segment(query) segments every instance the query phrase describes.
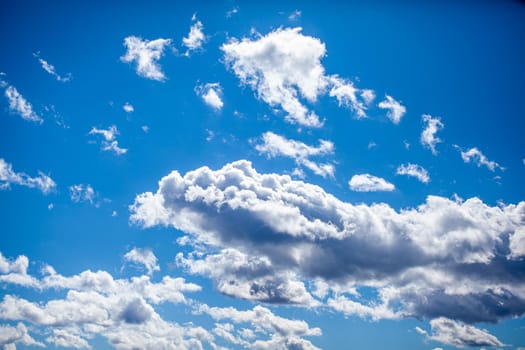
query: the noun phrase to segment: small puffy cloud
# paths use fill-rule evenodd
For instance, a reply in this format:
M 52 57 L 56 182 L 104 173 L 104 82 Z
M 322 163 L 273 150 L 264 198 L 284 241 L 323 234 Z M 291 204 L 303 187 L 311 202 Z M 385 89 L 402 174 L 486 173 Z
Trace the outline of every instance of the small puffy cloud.
M 192 18 L 193 23 L 188 34 L 188 36 L 183 38 L 182 41 L 183 45 L 187 48 L 186 56 L 190 56 L 190 52 L 195 51 L 201 49 L 206 39 L 206 38 L 203 32 L 203 25 L 201 21 L 197 20 L 195 13 Z
M 335 167 L 329 163 L 318 163 L 309 159 L 312 157 L 329 155 L 334 153 L 334 146 L 332 142 L 325 140 L 319 140 L 319 146 L 310 146 L 298 141 L 289 139 L 271 132 L 267 132 L 262 135 L 262 143 L 255 145 L 256 150 L 261 154 L 265 154 L 270 158 L 282 156 L 283 157 L 292 158 L 298 166 L 303 166 L 309 169 L 317 175 L 324 177 L 334 177 Z
M 154 254 L 151 249 L 145 248 L 134 248 L 128 252 L 124 255 L 124 259 L 129 262 L 136 264 L 141 265 L 146 269 L 149 275 L 156 271 L 160 271 L 160 268 L 158 264 L 158 259 Z
M 104 138 L 101 143 L 101 147 L 102 151 L 110 151 L 116 154 L 116 155 L 120 155 L 125 154 L 128 150 L 124 148 L 119 147 L 116 137 L 119 133 L 118 129 L 114 124 L 107 129 L 100 129 L 93 127 L 88 134 L 91 135 L 100 135 Z
M 414 177 L 423 183 L 427 183 L 430 181 L 430 177 L 427 170 L 421 166 L 416 164 L 408 163 L 407 164 L 403 164 L 398 167 L 396 171 L 397 176 L 398 175 L 404 175 L 412 177 Z
M 89 184 L 83 185 L 85 184 L 77 184 L 69 187 L 69 192 L 71 201 L 75 203 L 88 202 L 91 204 L 96 204 L 95 201 L 98 196 L 93 187 Z
M 486 346 L 491 347 L 501 347 L 505 345 L 496 337 L 485 330 L 481 329 L 449 319 L 442 317 L 430 321 L 432 331 L 428 338 L 448 345 L 459 347 L 482 347 Z
M 349 182 L 349 186 L 351 190 L 359 192 L 364 192 L 387 191 L 393 191 L 396 187 L 391 183 L 382 178 L 378 177 L 368 174 L 357 174 L 352 177 Z
M 406 112 L 406 107 L 402 105 L 397 101 L 387 94 L 385 97 L 386 99 L 378 103 L 378 107 L 382 109 L 387 109 L 387 117 L 395 124 L 399 123 Z
M 441 142 L 441 139 L 435 136 L 437 132 L 444 128 L 444 125 L 439 117 L 434 118 L 430 115 L 424 114 L 422 117 L 423 122 L 426 123 L 426 126 L 422 133 L 420 137 L 420 141 L 423 146 L 431 150 L 432 154 L 437 155 L 436 144 Z
M 34 57 L 37 58 L 42 67 L 46 72 L 55 77 L 56 80 L 60 82 L 69 82 L 72 78 L 71 72 L 70 74 L 69 72 L 66 76 L 62 76 L 56 72 L 56 70 L 54 66 L 45 60 L 41 57 L 39 52 L 33 54 Z
M 504 168 L 500 166 L 497 162 L 488 160 L 488 158 L 476 147 L 471 148 L 465 151 L 463 151 L 460 147 L 456 145 L 455 148 L 459 150 L 462 158 L 465 163 L 475 163 L 479 167 L 484 166 L 488 169 L 493 172 L 497 169 L 504 170 Z
M 523 275 L 525 260 L 505 255 L 514 249 L 517 257 L 520 253 L 522 231 L 525 227 L 525 202 L 507 205 L 489 206 L 476 197 L 460 201 L 430 195 L 420 206 L 396 210 L 386 203 L 356 204 L 345 202 L 324 191 L 321 187 L 274 173 L 259 173 L 249 161 L 241 160 L 215 170 L 202 166 L 183 175 L 174 170 L 158 182 L 158 190 L 137 195 L 132 206 L 130 221 L 143 227 L 170 226 L 187 234 L 178 242 L 187 246 L 184 253 L 177 254 L 176 263 L 190 273 L 210 277 L 221 293 L 244 299 L 280 304 L 323 305 L 344 314 L 374 319 L 411 317 L 429 319 L 444 317 L 469 324 L 496 321 L 525 314 L 525 279 Z M 362 287 L 373 291 L 364 296 L 356 292 Z M 516 234 L 516 249 L 510 238 Z
M 1 86 L 5 87 L 5 97 L 7 98 L 9 105 L 9 110 L 12 112 L 17 114 L 25 120 L 35 122 L 42 124 L 44 120 L 33 109 L 32 104 L 25 99 L 18 91 L 14 86 L 8 84 L 2 80 L 0 80 Z
M 42 193 L 47 194 L 51 192 L 56 188 L 56 184 L 50 177 L 39 171 L 38 176 L 32 177 L 22 172 L 17 172 L 13 170 L 13 166 L 2 158 L 0 158 L 0 190 L 10 188 L 11 184 L 14 184 L 24 186 L 31 188 L 35 188 L 39 189 Z
M 153 40 L 143 40 L 142 38 L 134 36 L 129 36 L 124 39 L 124 45 L 128 51 L 120 58 L 123 62 L 128 63 L 136 62 L 136 71 L 138 75 L 148 79 L 162 81 L 166 79 L 166 78 L 157 61 L 162 57 L 165 47 L 171 45 L 171 40 L 161 38 Z
M 370 89 L 362 90 L 356 88 L 352 82 L 341 78 L 336 75 L 333 75 L 327 78 L 330 84 L 329 96 L 336 98 L 340 106 L 343 106 L 348 108 L 354 112 L 357 118 L 365 118 L 367 106 L 372 102 L 375 97 L 375 93 Z
M 220 112 L 224 104 L 221 97 L 222 95 L 222 88 L 219 83 L 208 83 L 196 86 L 195 91 L 202 99 L 207 105 Z
M 126 102 L 123 106 L 123 110 L 128 113 L 130 113 L 134 112 L 134 108 L 133 105 L 132 105 L 128 102 Z

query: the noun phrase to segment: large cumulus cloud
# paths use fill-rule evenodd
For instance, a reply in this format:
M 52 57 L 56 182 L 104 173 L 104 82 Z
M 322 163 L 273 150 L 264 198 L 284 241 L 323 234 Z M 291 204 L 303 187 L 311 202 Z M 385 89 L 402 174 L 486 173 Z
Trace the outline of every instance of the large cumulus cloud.
M 160 225 L 171 226 L 187 234 L 178 241 L 196 247 L 196 252 L 177 256 L 178 263 L 193 272 L 213 278 L 221 292 L 242 298 L 270 302 L 328 306 L 347 314 L 354 314 L 372 318 L 422 317 L 431 319 L 445 317 L 470 323 L 481 322 L 496 322 L 502 318 L 520 315 L 525 311 L 525 264 L 521 237 L 525 223 L 525 202 L 492 207 L 475 197 L 461 202 L 430 195 L 425 202 L 416 208 L 397 211 L 387 204 L 356 205 L 342 201 L 317 186 L 292 179 L 285 175 L 258 173 L 248 161 L 240 160 L 215 171 L 203 166 L 182 176 L 176 170 L 160 180 L 158 191 L 139 194 L 131 208 L 131 221 L 145 227 Z M 373 288 L 378 296 L 373 298 L 362 296 L 359 291 L 362 287 Z

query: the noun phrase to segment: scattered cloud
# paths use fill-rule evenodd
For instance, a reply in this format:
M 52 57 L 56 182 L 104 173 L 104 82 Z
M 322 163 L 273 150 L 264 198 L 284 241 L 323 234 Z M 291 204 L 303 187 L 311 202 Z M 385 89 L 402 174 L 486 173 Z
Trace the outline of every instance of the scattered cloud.
M 122 109 L 123 107 L 123 109 L 126 113 L 130 113 L 134 112 L 134 108 L 133 105 L 132 105 L 128 102 L 127 102 L 123 105 Z
M 230 10 L 226 12 L 226 17 L 229 18 L 230 18 L 235 14 L 239 12 L 239 8 L 240 7 L 236 6 L 234 7 Z
M 395 190 L 395 186 L 391 183 L 382 178 L 378 177 L 368 174 L 358 174 L 351 177 L 349 182 L 349 186 L 351 190 L 359 192 L 364 192 L 387 191 L 391 191 Z
M 22 172 L 16 172 L 13 170 L 13 166 L 2 158 L 0 158 L 0 190 L 7 189 L 13 184 L 27 187 L 31 188 L 35 188 L 39 189 L 42 193 L 47 194 L 51 193 L 56 188 L 56 184 L 50 177 L 39 171 L 38 176 L 32 177 Z
M 197 20 L 195 13 L 192 18 L 193 23 L 194 22 L 190 28 L 190 31 L 187 37 L 184 37 L 182 40 L 183 45 L 188 49 L 184 55 L 189 56 L 191 52 L 201 49 L 206 39 L 206 38 L 203 32 L 203 25 L 201 21 Z
M 288 19 L 291 21 L 295 21 L 300 19 L 302 13 L 301 11 L 296 9 L 288 16 Z
M 270 348 L 275 349 L 318 349 L 312 343 L 304 338 L 323 334 L 319 328 L 311 327 L 305 321 L 282 318 L 267 308 L 258 305 L 250 310 L 239 310 L 233 307 L 223 308 L 210 306 L 188 298 L 185 294 L 199 292 L 202 288 L 179 277 L 163 276 L 159 282 L 152 282 L 149 275 L 134 276 L 128 279 L 116 279 L 106 271 L 85 271 L 68 277 L 57 273 L 53 267 L 44 264 L 40 276 L 27 275 L 29 259 L 21 255 L 13 261 L 6 259 L 0 252 L 0 284 L 24 287 L 46 292 L 46 300 L 32 301 L 19 296 L 5 293 L 0 301 L 0 319 L 9 322 L 18 322 L 17 327 L 0 325 L 0 345 L 7 349 L 16 349 L 16 344 L 39 346 L 53 345 L 59 347 L 91 349 L 90 341 L 95 337 L 105 338 L 116 350 L 143 349 L 147 350 L 162 349 L 170 350 L 181 349 L 224 349 L 239 345 L 252 349 Z M 163 318 L 157 311 L 166 303 L 177 305 L 190 313 L 199 314 L 215 323 L 210 331 L 192 323 L 181 324 Z M 142 263 L 145 255 L 148 264 L 152 262 L 143 251 L 135 254 L 129 251 L 131 261 Z M 21 276 L 31 280 L 32 284 L 20 284 Z M 35 340 L 33 336 L 46 337 L 45 342 Z M 30 293 L 35 298 L 41 297 L 41 293 Z M 155 270 L 156 262 L 151 267 Z
M 395 124 L 399 124 L 399 123 L 406 112 L 406 107 L 402 105 L 397 101 L 387 94 L 385 97 L 386 99 L 378 103 L 378 107 L 382 109 L 387 109 L 387 117 Z
M 90 184 L 77 184 L 69 187 L 70 198 L 72 202 L 77 203 L 88 202 L 93 205 L 98 205 L 96 202 L 98 195 Z
M 441 121 L 439 117 L 434 118 L 430 115 L 424 114 L 422 117 L 423 122 L 425 122 L 426 126 L 421 135 L 420 140 L 421 144 L 425 147 L 431 150 L 433 155 L 437 155 L 436 144 L 441 142 L 441 139 L 435 136 L 437 132 L 444 128 L 444 124 Z
M 157 61 L 162 57 L 165 47 L 171 45 L 171 40 L 161 38 L 153 40 L 143 40 L 142 38 L 134 36 L 129 36 L 124 39 L 124 45 L 128 51 L 121 58 L 122 62 L 129 63 L 135 62 L 137 74 L 142 77 L 153 80 L 164 81 L 166 78 Z
M 493 172 L 497 169 L 503 170 L 505 169 L 496 162 L 488 160 L 488 158 L 476 147 L 471 148 L 465 151 L 461 150 L 463 149 L 456 145 L 455 144 L 455 148 L 460 152 L 462 158 L 465 163 L 469 163 L 473 162 L 479 167 L 484 166 L 488 169 Z
M 93 127 L 88 134 L 91 135 L 96 135 L 98 134 L 103 136 L 103 139 L 101 143 L 101 149 L 104 151 L 109 151 L 113 152 L 117 155 L 125 154 L 128 150 L 124 148 L 119 147 L 116 137 L 119 133 L 117 128 L 114 124 L 107 129 L 100 129 Z
M 46 72 L 55 77 L 56 80 L 60 82 L 69 82 L 72 78 L 72 77 L 71 73 L 66 74 L 66 76 L 62 76 L 57 73 L 55 67 L 51 64 L 49 63 L 40 56 L 40 52 L 36 52 L 38 53 L 33 53 L 33 56 L 38 59 L 38 60 L 41 65 L 41 66 Z
M 404 175 L 417 178 L 420 182 L 424 183 L 428 183 L 430 181 L 430 177 L 427 170 L 421 166 L 416 164 L 408 163 L 407 164 L 403 164 L 398 167 L 396 171 L 397 176 L 398 175 Z
M 25 99 L 18 91 L 15 87 L 0 79 L 0 86 L 5 87 L 5 97 L 7 98 L 9 105 L 9 110 L 12 112 L 17 114 L 25 120 L 35 122 L 41 124 L 44 122 L 43 118 L 36 113 L 33 108 L 32 104 Z
M 146 269 L 149 275 L 156 271 L 160 271 L 160 268 L 158 264 L 158 260 L 150 248 L 134 248 L 128 252 L 124 255 L 124 259 L 129 262 L 136 264 L 141 265 Z
M 334 164 L 326 163 L 319 163 L 315 162 L 310 159 L 312 157 L 329 155 L 334 153 L 334 146 L 332 142 L 325 140 L 319 140 L 319 146 L 310 146 L 298 141 L 289 139 L 271 132 L 267 132 L 262 135 L 262 143 L 255 145 L 255 149 L 261 154 L 266 154 L 269 158 L 280 157 L 293 158 L 298 166 L 303 166 L 309 169 L 317 175 L 324 177 L 333 177 L 335 170 Z
M 176 170 L 160 180 L 158 191 L 139 194 L 131 208 L 131 222 L 146 228 L 158 225 L 171 226 L 187 234 L 177 242 L 195 248 L 177 255 L 176 262 L 188 272 L 212 278 L 219 292 L 240 298 L 278 304 L 323 305 L 345 314 L 374 319 L 411 317 L 432 319 L 444 317 L 467 323 L 490 322 L 521 315 L 525 312 L 525 276 L 517 271 L 525 271 L 525 260 L 506 257 L 500 253 L 511 250 L 508 236 L 525 231 L 525 202 L 491 207 L 475 197 L 461 202 L 438 196 L 428 196 L 425 202 L 417 207 L 397 211 L 385 203 L 355 205 L 342 201 L 315 185 L 292 179 L 286 175 L 258 173 L 248 161 L 240 160 L 217 170 L 201 167 L 182 176 Z M 376 292 L 364 296 L 356 292 L 363 287 Z M 322 294 L 318 290 L 319 280 L 327 285 Z
M 224 104 L 222 100 L 222 88 L 219 83 L 205 83 L 207 84 L 196 85 L 195 91 L 202 99 L 207 105 L 220 112 Z
M 142 129 L 144 133 L 148 133 L 150 129 L 148 125 L 145 125 L 141 126 L 141 128 Z
M 256 34 L 254 39 L 244 38 L 240 40 L 234 38 L 221 46 L 226 66 L 236 74 L 243 84 L 250 86 L 257 93 L 257 97 L 272 107 L 278 107 L 287 113 L 285 120 L 289 123 L 307 127 L 318 128 L 324 124 L 314 111 L 309 110 L 302 101 L 303 99 L 310 103 L 314 103 L 319 96 L 327 93 L 331 96 L 336 98 L 340 106 L 349 107 L 359 119 L 366 116 L 365 110 L 375 95 L 372 90 L 361 90 L 355 87 L 352 82 L 334 75 L 326 76 L 324 68 L 320 61 L 326 54 L 325 44 L 317 38 L 303 35 L 300 27 L 294 28 L 278 29 L 265 35 Z
M 427 338 L 445 344 L 458 347 L 481 347 L 485 346 L 492 347 L 501 347 L 505 346 L 499 339 L 487 331 L 449 319 L 442 317 L 430 321 L 432 332 Z

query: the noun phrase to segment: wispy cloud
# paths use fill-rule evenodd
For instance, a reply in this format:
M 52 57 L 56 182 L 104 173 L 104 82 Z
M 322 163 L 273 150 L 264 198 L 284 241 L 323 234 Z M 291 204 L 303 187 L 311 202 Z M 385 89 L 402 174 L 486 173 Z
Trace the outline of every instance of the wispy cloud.
M 35 122 L 42 124 L 44 120 L 33 109 L 32 104 L 25 99 L 14 86 L 10 85 L 5 81 L 0 79 L 0 87 L 5 88 L 5 97 L 7 98 L 9 105 L 9 110 L 12 112 L 17 114 L 25 120 Z
M 222 86 L 218 83 L 207 83 L 205 84 L 200 84 L 195 87 L 195 91 L 202 99 L 207 105 L 220 112 L 224 104 L 222 100 Z
M 114 124 L 107 129 L 100 129 L 93 127 L 88 134 L 91 135 L 102 135 L 103 139 L 101 143 L 101 149 L 104 151 L 109 151 L 113 152 L 118 155 L 125 154 L 128 150 L 124 148 L 119 147 L 116 137 L 119 133 L 117 128 Z
M 427 124 L 420 137 L 420 141 L 423 146 L 431 150 L 433 155 L 437 155 L 436 144 L 441 142 L 441 139 L 435 136 L 437 132 L 444 128 L 444 125 L 439 117 L 434 118 L 430 115 L 424 114 L 422 117 L 422 121 Z
M 484 166 L 488 169 L 493 172 L 497 169 L 504 170 L 504 168 L 494 161 L 490 161 L 476 146 L 465 151 L 460 147 L 456 145 L 453 146 L 460 152 L 462 158 L 465 163 L 475 163 L 479 167 Z
M 158 61 L 162 56 L 165 48 L 171 44 L 171 40 L 161 38 L 154 40 L 143 40 L 142 38 L 134 36 L 129 36 L 124 39 L 124 45 L 128 51 L 121 58 L 122 62 L 130 63 L 135 62 L 136 66 L 136 71 L 138 75 L 151 80 L 163 81 L 167 78 L 162 71 Z
M 256 150 L 260 153 L 266 155 L 271 158 L 276 157 L 285 157 L 293 159 L 298 166 L 303 166 L 309 169 L 317 175 L 324 177 L 333 177 L 335 170 L 334 164 L 326 163 L 319 163 L 310 159 L 311 157 L 322 156 L 333 154 L 334 150 L 334 146 L 332 142 L 325 140 L 319 140 L 319 146 L 310 146 L 298 141 L 289 139 L 271 132 L 267 132 L 262 135 L 262 143 L 255 145 Z
M 416 164 L 408 163 L 407 164 L 403 164 L 398 167 L 396 171 L 397 176 L 398 175 L 404 175 L 412 177 L 414 177 L 423 183 L 427 183 L 430 181 L 430 177 L 427 170 L 421 166 Z
M 187 37 L 184 37 L 182 40 L 183 45 L 188 49 L 184 55 L 189 56 L 191 52 L 201 49 L 203 45 L 206 40 L 206 38 L 203 31 L 204 27 L 201 21 L 197 20 L 196 14 L 194 14 L 192 18 L 193 23 L 191 27 Z
M 96 200 L 98 195 L 90 184 L 77 184 L 69 187 L 69 192 L 71 201 L 77 203 L 85 202 L 89 202 L 90 204 L 97 205 Z
M 406 107 L 388 95 L 385 96 L 386 99 L 378 103 L 378 107 L 382 109 L 387 109 L 387 117 L 395 124 L 399 123 L 406 112 Z
M 151 249 L 147 248 L 133 248 L 128 252 L 124 255 L 124 259 L 128 262 L 132 263 L 137 264 L 144 267 L 147 271 L 148 275 L 152 274 L 156 271 L 160 271 L 160 267 L 159 267 L 157 258 Z
M 39 189 L 42 193 L 47 194 L 51 192 L 56 188 L 56 184 L 50 177 L 39 171 L 39 176 L 32 177 L 22 172 L 17 172 L 13 170 L 13 166 L 2 158 L 0 158 L 0 189 L 8 189 L 13 184 L 27 187 L 31 188 L 35 188 Z
M 41 65 L 41 66 L 46 72 L 55 77 L 56 80 L 60 82 L 69 82 L 72 78 L 72 77 L 71 73 L 68 73 L 64 76 L 61 75 L 57 73 L 55 67 L 47 61 L 43 59 L 40 55 L 40 52 L 36 52 L 38 53 L 33 53 L 33 56 L 38 60 Z

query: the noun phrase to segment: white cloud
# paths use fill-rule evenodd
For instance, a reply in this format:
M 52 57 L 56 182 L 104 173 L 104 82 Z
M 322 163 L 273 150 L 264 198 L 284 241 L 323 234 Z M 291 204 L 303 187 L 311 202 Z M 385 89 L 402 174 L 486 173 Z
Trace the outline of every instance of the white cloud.
M 195 51 L 201 49 L 206 39 L 206 38 L 203 32 L 203 26 L 202 22 L 198 21 L 195 15 L 193 15 L 192 20 L 195 23 L 190 27 L 190 31 L 187 37 L 182 38 L 183 45 L 188 49 L 185 55 L 188 56 L 190 55 L 190 52 Z
M 123 105 L 123 110 L 128 113 L 130 113 L 134 112 L 134 106 L 127 102 Z
M 378 107 L 382 109 L 388 109 L 387 116 L 395 125 L 399 123 L 406 112 L 406 107 L 402 105 L 397 101 L 390 96 L 386 95 L 386 99 L 378 103 Z
M 485 346 L 494 347 L 501 347 L 505 345 L 496 337 L 485 330 L 477 328 L 473 326 L 457 322 L 453 320 L 441 317 L 430 321 L 432 332 L 427 338 L 449 345 L 459 347 L 481 347 Z
M 5 86 L 5 95 L 9 103 L 9 107 L 10 111 L 16 113 L 20 116 L 25 120 L 35 122 L 42 124 L 44 120 L 33 109 L 31 103 L 26 100 L 18 91 L 14 86 L 8 85 L 5 81 L 0 80 L 3 86 Z
M 296 10 L 293 11 L 288 17 L 289 20 L 294 21 L 300 19 L 302 13 L 301 11 L 296 9 Z
M 16 344 L 18 343 L 24 345 L 31 346 L 46 347 L 43 343 L 37 341 L 30 336 L 26 327 L 23 323 L 18 323 L 16 327 L 14 327 L 7 325 L 0 325 L 0 345 L 4 349 L 16 349 Z
M 60 82 L 69 82 L 72 78 L 71 72 L 70 74 L 69 72 L 66 76 L 62 76 L 57 73 L 55 67 L 42 58 L 40 57 L 40 53 L 38 52 L 33 54 L 34 57 L 37 58 L 42 67 L 46 72 L 55 77 L 56 80 Z
M 222 89 L 219 83 L 208 83 L 196 86 L 195 91 L 202 99 L 207 105 L 220 112 L 224 104 L 221 98 L 222 94 Z
M 10 188 L 11 184 L 14 184 L 24 186 L 31 188 L 35 188 L 39 189 L 42 193 L 47 194 L 51 192 L 56 188 L 56 184 L 50 177 L 39 171 L 37 177 L 32 177 L 24 173 L 20 172 L 16 172 L 13 170 L 13 166 L 2 158 L 0 158 L 0 190 Z
M 105 271 L 92 272 L 88 270 L 74 276 L 63 276 L 46 264 L 42 269 L 42 278 L 28 276 L 37 282 L 28 286 L 46 292 L 46 301 L 31 301 L 9 293 L 9 285 L 18 283 L 5 279 L 1 279 L 4 294 L 0 302 L 0 320 L 19 322 L 17 327 L 0 326 L 0 345 L 19 343 L 25 345 L 45 346 L 31 337 L 24 323 L 31 323 L 30 331 L 41 336 L 46 335 L 46 342 L 55 346 L 82 349 L 91 349 L 90 339 L 102 337 L 117 350 L 143 349 L 148 350 L 164 349 L 168 350 L 183 349 L 226 349 L 238 343 L 247 348 L 261 348 L 257 345 L 273 341 L 276 349 L 287 349 L 286 344 L 294 343 L 307 345 L 306 349 L 316 349 L 310 342 L 302 338 L 321 335 L 320 328 L 311 328 L 305 321 L 291 320 L 277 316 L 268 309 L 260 306 L 244 311 L 231 308 L 216 308 L 186 298 L 185 294 L 201 291 L 201 287 L 183 279 L 164 276 L 160 282 L 152 282 L 149 276 L 135 276 L 128 279 L 115 279 Z M 216 324 L 212 332 L 192 323 L 181 324 L 163 319 L 156 309 L 165 303 L 172 303 L 188 312 L 198 313 L 215 321 L 229 319 L 232 324 Z M 29 262 L 25 256 L 18 257 L 13 264 L 0 254 L 0 277 L 12 270 L 19 270 L 16 262 L 23 261 L 22 271 L 16 273 L 24 272 Z M 42 298 L 41 293 L 31 293 L 34 298 Z M 216 338 L 213 333 L 217 334 L 221 339 Z
M 119 147 L 116 137 L 119 133 L 117 128 L 114 124 L 107 129 L 99 129 L 93 126 L 88 135 L 96 135 L 98 134 L 103 136 L 103 139 L 101 143 L 101 149 L 104 151 L 109 151 L 113 152 L 117 155 L 125 154 L 128 150 L 124 148 Z
M 336 75 L 326 76 L 324 68 L 320 61 L 326 54 L 325 44 L 317 38 L 301 34 L 301 28 L 278 29 L 263 36 L 259 34 L 253 39 L 245 38 L 241 40 L 232 39 L 220 47 L 224 54 L 225 64 L 236 74 L 243 84 L 250 86 L 257 93 L 257 97 L 272 107 L 278 107 L 287 113 L 285 120 L 290 123 L 308 127 L 320 127 L 324 124 L 315 113 L 307 108 L 301 100 L 305 100 L 309 103 L 314 103 L 319 96 L 327 93 L 338 100 L 339 105 L 348 107 L 355 112 L 356 116 L 361 118 L 366 116 L 365 110 L 368 104 L 373 100 L 374 94 L 372 90 L 362 90 L 355 88 L 352 82 L 341 78 Z
M 83 185 L 85 184 L 77 184 L 69 187 L 70 200 L 76 203 L 87 202 L 91 204 L 96 204 L 95 201 L 98 196 L 93 187 L 89 184 Z
M 493 161 L 489 161 L 487 157 L 476 147 L 463 151 L 459 146 L 455 145 L 455 148 L 459 150 L 462 158 L 465 163 L 469 163 L 471 162 L 475 163 L 479 167 L 484 166 L 488 169 L 493 172 L 497 169 L 504 170 L 498 163 Z
M 166 79 L 166 78 L 157 61 L 162 57 L 165 47 L 171 45 L 171 40 L 161 38 L 149 41 L 135 36 L 129 36 L 124 39 L 124 45 L 127 49 L 126 53 L 120 58 L 123 62 L 128 63 L 135 62 L 136 66 L 136 71 L 138 75 L 153 80 L 162 81 Z
M 425 147 L 429 148 L 431 150 L 432 154 L 436 155 L 437 151 L 435 147 L 437 143 L 441 143 L 441 139 L 435 136 L 437 132 L 444 128 L 444 124 L 441 121 L 439 117 L 434 118 L 430 115 L 424 114 L 421 119 L 427 124 L 421 135 L 420 140 L 421 144 Z
M 508 237 L 525 229 L 525 202 L 491 207 L 477 198 L 460 201 L 430 195 L 421 206 L 397 211 L 385 203 L 355 205 L 338 199 L 317 186 L 293 179 L 286 175 L 258 173 L 247 160 L 227 164 L 217 171 L 204 167 L 189 172 L 182 177 L 176 170 L 160 180 L 158 190 L 137 195 L 131 208 L 131 222 L 147 228 L 158 225 L 171 226 L 188 234 L 178 242 L 193 247 L 195 251 L 177 255 L 177 264 L 192 273 L 211 277 L 220 292 L 240 298 L 282 304 L 320 305 L 316 283 L 323 280 L 330 288 L 322 293 L 328 307 L 348 315 L 356 315 L 371 319 L 413 317 L 430 319 L 445 317 L 470 323 L 481 322 L 496 322 L 500 319 L 522 315 L 525 311 L 525 279 L 515 271 L 522 271 L 524 260 L 504 256 L 501 252 L 512 250 Z M 361 287 L 371 288 L 378 297 L 360 296 L 355 290 Z
M 294 160 L 298 166 L 303 166 L 309 169 L 317 175 L 324 177 L 333 177 L 334 175 L 335 169 L 333 165 L 328 163 L 318 163 L 311 160 L 310 157 L 322 156 L 329 155 L 334 153 L 334 146 L 332 142 L 325 140 L 319 140 L 319 146 L 317 147 L 307 145 L 299 141 L 287 139 L 284 137 L 271 132 L 267 132 L 262 135 L 262 143 L 255 145 L 256 150 L 261 154 L 264 154 L 271 158 L 280 156 L 294 159 Z
M 236 6 L 234 7 L 230 10 L 226 12 L 226 17 L 229 18 L 233 16 L 235 14 L 239 12 L 239 8 L 240 7 Z
M 408 163 L 407 164 L 403 164 L 398 167 L 396 171 L 397 176 L 398 175 L 404 175 L 417 178 L 420 182 L 424 183 L 428 183 L 430 181 L 430 177 L 427 170 L 421 166 L 416 164 Z
M 509 258 L 512 259 L 517 259 L 525 257 L 525 229 L 517 229 L 509 238 L 509 247 L 510 251 Z
M 145 248 L 144 249 L 140 248 L 134 248 L 128 252 L 124 255 L 124 259 L 129 262 L 144 266 L 150 276 L 154 271 L 160 271 L 160 268 L 158 264 L 158 259 L 154 254 L 151 249 Z
M 361 192 L 387 191 L 393 191 L 396 187 L 391 183 L 382 178 L 378 177 L 368 174 L 357 174 L 352 177 L 349 182 L 350 189 L 354 191 Z

